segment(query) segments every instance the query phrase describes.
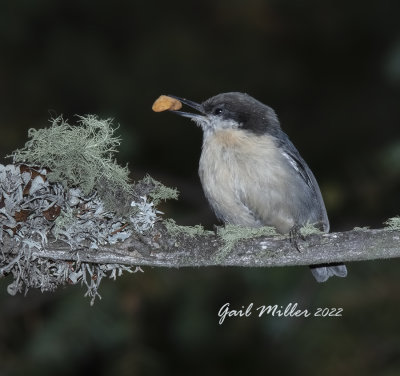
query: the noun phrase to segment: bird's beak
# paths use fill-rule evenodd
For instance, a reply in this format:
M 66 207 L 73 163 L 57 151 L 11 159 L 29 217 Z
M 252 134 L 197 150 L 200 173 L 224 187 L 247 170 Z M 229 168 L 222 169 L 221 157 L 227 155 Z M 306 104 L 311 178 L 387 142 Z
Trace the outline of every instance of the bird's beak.
M 178 96 L 168 94 L 168 96 L 176 99 L 183 103 L 183 104 L 188 106 L 196 110 L 202 114 L 203 115 L 187 112 L 174 110 L 170 111 L 181 116 L 191 118 L 189 119 L 203 118 L 205 113 L 202 105 L 198 103 L 188 100 L 184 98 L 176 97 Z

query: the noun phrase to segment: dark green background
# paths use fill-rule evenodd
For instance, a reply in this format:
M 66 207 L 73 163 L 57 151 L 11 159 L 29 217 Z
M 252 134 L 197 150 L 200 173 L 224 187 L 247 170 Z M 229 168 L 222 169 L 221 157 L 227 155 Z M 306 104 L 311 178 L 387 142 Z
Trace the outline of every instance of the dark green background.
M 333 231 L 361 226 L 380 227 L 385 219 L 400 213 L 400 3 L 396 1 L 237 1 L 49 1 L 31 1 L 1 1 L 0 10 L 0 157 L 25 144 L 28 128 L 47 126 L 49 118 L 62 114 L 73 123 L 75 114 L 92 114 L 114 118 L 123 139 L 119 160 L 129 164 L 135 180 L 147 173 L 181 192 L 180 201 L 164 204 L 161 209 L 180 224 L 203 224 L 210 229 L 216 221 L 204 198 L 197 173 L 202 134 L 193 123 L 170 114 L 154 114 L 150 107 L 157 96 L 169 93 L 200 101 L 223 91 L 244 91 L 276 109 L 283 127 L 315 173 L 325 200 Z M 220 268 L 173 270 L 145 268 L 145 274 L 128 275 L 117 282 L 104 281 L 101 290 L 103 298 L 91 308 L 80 287 L 69 287 L 52 294 L 30 291 L 27 296 L 8 297 L 6 290 L 9 279 L 0 281 L 0 375 L 109 374 L 134 375 L 189 374 L 202 375 L 278 373 L 285 374 L 397 375 L 400 371 L 400 262 L 396 260 L 348 264 L 349 277 L 317 285 L 306 268 L 247 269 Z M 342 318 L 292 318 L 254 317 L 228 320 L 219 327 L 217 312 L 226 301 L 236 310 L 249 305 L 298 303 L 300 308 L 313 310 L 319 307 L 341 307 L 345 310 Z

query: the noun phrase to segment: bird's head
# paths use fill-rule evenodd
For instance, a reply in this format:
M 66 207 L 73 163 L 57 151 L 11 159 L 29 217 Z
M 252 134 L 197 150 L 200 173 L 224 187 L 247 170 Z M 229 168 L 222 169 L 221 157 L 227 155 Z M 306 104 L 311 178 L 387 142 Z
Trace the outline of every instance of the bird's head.
M 244 93 L 236 92 L 229 92 L 216 95 L 206 100 L 201 104 L 182 98 L 171 95 L 169 96 L 179 100 L 184 104 L 196 110 L 199 113 L 195 113 L 180 111 L 170 111 L 180 115 L 189 118 L 197 123 L 203 130 L 206 136 L 220 130 L 227 129 L 235 129 L 247 131 L 259 135 L 267 133 L 272 133 L 280 128 L 278 119 L 273 109 L 250 96 Z

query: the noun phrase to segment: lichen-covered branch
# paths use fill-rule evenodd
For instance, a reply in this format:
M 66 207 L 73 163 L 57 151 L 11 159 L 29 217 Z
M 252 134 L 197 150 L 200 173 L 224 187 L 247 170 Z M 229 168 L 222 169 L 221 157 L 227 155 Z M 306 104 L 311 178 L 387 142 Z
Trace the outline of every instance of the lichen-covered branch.
M 40 258 L 53 260 L 74 261 L 102 264 L 117 264 L 131 266 L 175 267 L 222 266 L 272 267 L 281 266 L 309 265 L 336 262 L 349 262 L 400 257 L 400 230 L 381 229 L 371 230 L 358 230 L 336 233 L 310 235 L 303 240 L 298 240 L 298 251 L 287 237 L 279 236 L 260 236 L 235 241 L 222 261 L 218 255 L 227 243 L 217 234 L 207 232 L 199 235 L 183 233 L 173 235 L 169 234 L 164 225 L 160 222 L 149 234 L 142 235 L 138 238 L 133 235 L 124 241 L 111 245 L 100 246 L 95 250 L 87 248 L 71 249 L 69 245 L 61 241 L 49 242 L 45 248 L 31 249 L 31 255 L 35 258 Z M 5 237 L 2 252 L 17 254 L 18 245 L 13 238 Z
M 135 183 L 129 179 L 129 170 L 116 164 L 115 155 L 121 139 L 115 136 L 111 120 L 100 120 L 95 116 L 80 117 L 77 125 L 71 126 L 61 118 L 53 119 L 51 127 L 39 130 L 31 129 L 28 134 L 30 139 L 23 148 L 12 152 L 13 164 L 0 166 L 0 277 L 11 273 L 14 281 L 7 287 L 10 294 L 26 291 L 30 288 L 39 288 L 43 291 L 53 290 L 61 285 L 81 283 L 87 287 L 87 295 L 93 300 L 100 295 L 97 290 L 103 277 L 115 278 L 125 272 L 134 272 L 141 268 L 132 269 L 124 265 L 108 263 L 104 264 L 86 262 L 77 258 L 73 261 L 62 259 L 57 260 L 36 255 L 38 251 L 51 248 L 54 239 L 73 249 L 87 249 L 91 252 L 104 245 L 122 241 L 133 234 L 140 234 L 152 228 L 160 213 L 155 207 L 160 201 L 170 198 L 177 198 L 177 191 L 166 187 L 149 177 Z M 12 237 L 14 245 L 11 253 L 7 251 L 7 237 Z
M 205 231 L 201 225 L 191 227 L 179 226 L 171 219 L 163 219 L 156 207 L 159 202 L 171 198 L 177 198 L 177 190 L 166 187 L 149 177 L 134 183 L 130 181 L 127 169 L 117 166 L 114 155 L 121 139 L 114 136 L 110 120 L 99 120 L 92 115 L 80 119 L 79 126 L 71 126 L 59 118 L 54 120 L 51 128 L 28 132 L 31 140 L 21 149 L 12 154 L 14 164 L 0 166 L 0 278 L 10 274 L 13 278 L 7 289 L 9 293 L 26 292 L 32 287 L 51 292 L 60 285 L 82 283 L 92 303 L 99 296 L 98 289 L 103 278 L 115 278 L 123 273 L 141 271 L 141 266 L 178 267 L 223 265 L 238 266 L 275 266 L 306 265 L 400 257 L 400 217 L 392 218 L 385 229 L 377 230 L 359 229 L 341 233 L 322 234 L 310 225 L 302 227 L 296 248 L 287 237 L 276 234 L 271 227 L 251 228 L 229 225 L 214 231 Z

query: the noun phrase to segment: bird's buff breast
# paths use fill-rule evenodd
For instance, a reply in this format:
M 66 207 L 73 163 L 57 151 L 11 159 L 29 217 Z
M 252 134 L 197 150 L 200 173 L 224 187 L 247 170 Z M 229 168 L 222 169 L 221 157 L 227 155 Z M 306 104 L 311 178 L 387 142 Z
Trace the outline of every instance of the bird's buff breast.
M 234 130 L 230 129 L 218 131 L 205 137 L 200 160 L 199 173 L 205 194 L 216 214 L 223 222 L 248 226 L 257 226 L 268 225 L 276 227 L 280 232 L 288 232 L 294 223 L 292 216 L 286 209 L 285 201 L 288 195 L 287 186 L 282 184 L 290 179 L 281 167 L 283 157 L 274 142 L 273 138 L 267 135 L 261 136 L 253 135 L 241 130 Z

